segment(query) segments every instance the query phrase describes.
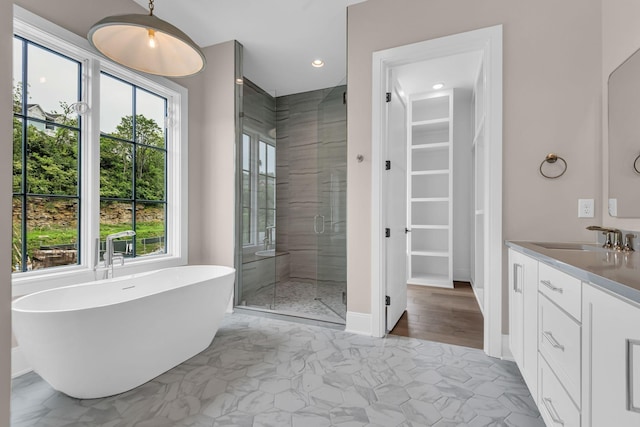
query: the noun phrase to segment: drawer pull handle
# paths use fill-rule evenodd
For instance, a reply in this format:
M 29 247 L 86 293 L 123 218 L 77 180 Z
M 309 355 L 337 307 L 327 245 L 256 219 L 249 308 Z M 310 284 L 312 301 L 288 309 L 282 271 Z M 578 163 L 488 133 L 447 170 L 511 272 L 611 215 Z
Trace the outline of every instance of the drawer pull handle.
M 547 280 L 541 280 L 540 282 L 545 286 L 552 290 L 552 291 L 557 292 L 561 294 L 563 293 L 563 289 L 555 286 L 549 281 Z
M 549 398 L 543 398 L 543 402 L 552 419 L 554 423 L 562 425 L 566 424 L 564 422 L 559 416 L 555 408 L 551 399 Z
M 518 286 L 521 282 L 522 280 L 521 272 L 522 273 L 523 266 L 520 264 L 514 263 L 513 266 L 513 288 L 514 292 L 520 293 L 524 293 L 523 292 L 522 288 Z
M 548 331 L 543 331 L 543 335 L 549 342 L 552 346 L 553 347 L 559 349 L 564 352 L 565 348 L 565 346 L 560 344 L 555 338 L 552 334 L 552 333 Z

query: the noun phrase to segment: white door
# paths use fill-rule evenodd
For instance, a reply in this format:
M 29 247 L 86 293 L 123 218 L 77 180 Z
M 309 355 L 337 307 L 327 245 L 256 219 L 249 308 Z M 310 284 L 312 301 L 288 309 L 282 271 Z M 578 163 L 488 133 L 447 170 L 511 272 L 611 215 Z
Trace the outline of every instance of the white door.
M 392 330 L 406 309 L 407 305 L 407 237 L 405 231 L 407 226 L 406 189 L 407 160 L 406 151 L 406 106 L 398 92 L 398 87 L 394 83 L 392 92 L 391 101 L 387 103 L 388 109 L 387 155 L 386 160 L 390 161 L 391 170 L 386 170 L 384 183 L 385 187 L 387 204 L 386 209 L 386 226 L 390 232 L 390 237 L 386 238 L 386 296 L 390 298 L 387 313 L 386 327 L 388 331 Z

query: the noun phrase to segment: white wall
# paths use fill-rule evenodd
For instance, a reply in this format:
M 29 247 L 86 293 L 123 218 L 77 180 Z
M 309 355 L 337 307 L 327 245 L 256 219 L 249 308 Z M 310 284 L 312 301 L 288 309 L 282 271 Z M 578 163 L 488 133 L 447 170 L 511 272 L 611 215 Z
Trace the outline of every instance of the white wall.
M 189 89 L 189 260 L 190 264 L 211 264 L 234 265 L 235 161 L 235 42 L 230 41 L 203 49 L 209 65 L 196 77 L 176 81 Z
M 371 313 L 371 254 L 361 249 L 370 247 L 371 211 L 371 132 L 372 52 L 380 50 L 499 24 L 503 24 L 504 46 L 504 92 L 503 235 L 506 240 L 594 240 L 595 236 L 584 227 L 601 221 L 600 211 L 592 220 L 577 219 L 577 198 L 601 198 L 601 158 L 601 0 L 531 1 L 493 0 L 369 0 L 348 8 L 348 82 L 349 92 L 348 115 L 348 303 L 350 312 Z M 556 152 L 568 160 L 569 170 L 561 180 L 546 180 L 539 175 L 538 166 L 548 152 Z M 365 162 L 357 163 L 355 154 L 364 154 Z M 507 319 L 505 295 L 502 319 Z
M 11 199 L 12 171 L 11 156 L 6 153 L 12 153 L 12 122 L 11 117 L 12 107 L 10 99 L 12 77 L 11 61 L 6 58 L 12 58 L 12 6 L 10 2 L 0 1 L 0 57 L 6 60 L 0 62 L 0 149 L 6 155 L 0 156 L 0 243 L 0 259 L 9 260 L 11 256 Z M 11 347 L 11 314 L 10 310 L 11 298 L 11 275 L 9 262 L 4 262 L 4 267 L 0 269 L 0 425 L 9 427 L 10 413 L 10 399 Z

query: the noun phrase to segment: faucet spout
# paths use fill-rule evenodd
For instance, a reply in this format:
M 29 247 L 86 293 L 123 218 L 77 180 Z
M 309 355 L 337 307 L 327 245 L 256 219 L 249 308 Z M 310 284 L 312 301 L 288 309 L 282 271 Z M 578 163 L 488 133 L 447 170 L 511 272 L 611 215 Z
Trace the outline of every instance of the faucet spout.
M 606 237 L 605 243 L 602 247 L 608 248 L 612 248 L 618 251 L 622 249 L 622 233 L 619 229 L 597 226 L 587 226 L 586 229 L 593 231 L 601 231 Z M 613 244 L 610 239 L 610 234 L 614 234 L 614 239 Z

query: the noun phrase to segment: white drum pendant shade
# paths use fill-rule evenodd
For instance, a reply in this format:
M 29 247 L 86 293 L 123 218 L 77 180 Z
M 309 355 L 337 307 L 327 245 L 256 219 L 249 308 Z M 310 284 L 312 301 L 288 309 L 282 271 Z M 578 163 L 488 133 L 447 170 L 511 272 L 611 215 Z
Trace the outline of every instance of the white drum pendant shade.
M 135 70 L 151 74 L 172 77 L 182 77 L 196 74 L 204 68 L 206 61 L 204 55 L 198 46 L 183 32 L 171 24 L 152 15 L 130 14 L 107 17 L 93 25 L 87 36 L 90 43 L 105 56 L 118 63 Z

